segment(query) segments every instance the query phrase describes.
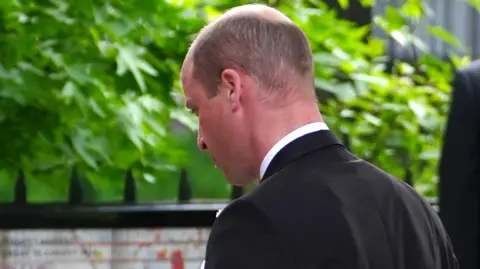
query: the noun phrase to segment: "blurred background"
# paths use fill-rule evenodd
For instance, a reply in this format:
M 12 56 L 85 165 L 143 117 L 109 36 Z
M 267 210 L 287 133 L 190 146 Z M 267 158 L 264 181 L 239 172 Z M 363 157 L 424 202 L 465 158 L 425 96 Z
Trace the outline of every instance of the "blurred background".
M 278 8 L 303 28 L 310 40 L 315 59 L 315 77 L 320 109 L 327 123 L 353 153 L 407 182 L 433 203 L 437 197 L 438 167 L 442 142 L 451 97 L 451 83 L 455 70 L 480 56 L 480 0 L 323 0 L 228 1 L 224 0 L 111 0 L 107 1 L 87 0 L 78 1 L 56 0 L 1 0 L 0 5 L 0 203 L 9 204 L 20 201 L 25 204 L 66 203 L 76 199 L 85 204 L 119 203 L 129 199 L 137 203 L 155 203 L 183 201 L 226 201 L 249 190 L 232 189 L 225 181 L 221 172 L 214 167 L 209 157 L 196 148 L 197 119 L 184 108 L 179 78 L 180 67 L 192 38 L 206 23 L 231 7 L 249 3 L 264 3 Z
M 214 0 L 166 1 L 115 0 L 107 1 L 64 1 L 60 0 L 24 1 L 2 0 L 0 14 L 0 201 L 13 201 L 13 187 L 20 170 L 25 174 L 29 202 L 67 201 L 71 170 L 76 170 L 84 185 L 87 199 L 92 202 L 112 202 L 122 200 L 125 172 L 131 169 L 138 187 L 138 200 L 146 202 L 176 199 L 181 169 L 186 170 L 190 180 L 193 199 L 227 199 L 231 190 L 206 154 L 198 152 L 195 142 L 196 119 L 183 108 L 182 91 L 179 84 L 179 70 L 193 36 L 207 22 L 233 6 L 255 2 Z M 329 126 L 341 137 L 354 153 L 404 180 L 414 181 L 415 188 L 426 197 L 436 197 L 437 167 L 446 114 L 448 110 L 452 69 L 465 64 L 480 55 L 479 1 L 432 0 L 384 1 L 380 0 L 282 1 L 257 1 L 275 6 L 289 16 L 304 29 L 311 41 L 316 65 L 316 84 L 319 96 L 319 105 Z

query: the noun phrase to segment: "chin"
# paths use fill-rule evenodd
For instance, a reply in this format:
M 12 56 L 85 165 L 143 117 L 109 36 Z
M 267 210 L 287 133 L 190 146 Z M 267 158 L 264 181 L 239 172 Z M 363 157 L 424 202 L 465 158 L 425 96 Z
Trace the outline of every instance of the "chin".
M 225 176 L 228 183 L 232 185 L 242 187 L 256 180 L 255 179 L 255 178 L 250 176 L 242 175 L 235 175 L 224 173 Z
M 238 187 L 243 187 L 249 184 L 247 183 L 249 182 L 244 182 L 232 181 L 227 181 L 232 185 Z

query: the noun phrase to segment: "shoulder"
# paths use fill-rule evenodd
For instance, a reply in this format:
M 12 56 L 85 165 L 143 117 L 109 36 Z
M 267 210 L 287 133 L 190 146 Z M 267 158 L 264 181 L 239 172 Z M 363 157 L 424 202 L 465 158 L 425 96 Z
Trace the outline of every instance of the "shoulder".
M 474 115 L 478 115 L 476 118 L 480 120 L 480 113 L 478 109 L 477 110 L 477 105 L 480 101 L 480 60 L 477 60 L 457 70 L 456 69 L 455 77 L 453 81 L 452 96 L 452 106 L 457 107 L 451 109 L 459 109 L 465 112 L 471 114 L 473 111 Z
M 458 69 L 459 72 L 461 73 L 475 75 L 480 76 L 480 60 L 477 60 L 473 61 L 469 64 L 465 66 Z
M 282 264 L 277 264 L 280 260 L 274 257 L 283 257 L 283 251 L 280 246 L 280 240 L 267 215 L 253 202 L 247 199 L 239 198 L 226 207 L 218 216 L 211 230 L 207 245 L 205 268 L 207 269 L 228 268 L 232 269 L 239 268 L 284 268 Z
M 477 60 L 457 70 L 455 75 L 454 84 L 455 91 L 463 90 L 464 91 L 480 91 L 480 85 L 479 87 L 480 77 L 480 60 Z
M 217 212 L 217 217 L 211 231 L 211 237 L 213 238 L 218 234 L 220 235 L 225 232 L 239 232 L 260 233 L 267 232 L 273 236 L 273 225 L 268 215 L 264 210 L 264 208 L 258 200 L 258 198 L 253 192 L 247 194 L 240 198 L 236 199 L 218 213 Z
M 235 220 L 240 220 L 241 222 L 245 222 L 254 221 L 260 223 L 265 223 L 266 226 L 269 222 L 267 215 L 260 208 L 251 197 L 252 197 L 249 193 L 243 197 L 236 199 L 223 209 L 217 213 L 217 218 L 215 222 L 214 226 L 225 225 L 229 224 L 230 221 Z M 255 218 L 250 217 L 246 218 L 245 216 L 255 216 Z

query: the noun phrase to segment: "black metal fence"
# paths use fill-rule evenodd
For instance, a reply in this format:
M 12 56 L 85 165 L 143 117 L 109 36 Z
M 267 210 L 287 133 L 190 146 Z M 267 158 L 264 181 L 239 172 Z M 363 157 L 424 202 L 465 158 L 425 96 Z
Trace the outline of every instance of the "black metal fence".
M 178 189 L 177 202 L 150 204 L 140 203 L 137 199 L 137 191 L 136 182 L 131 171 L 125 173 L 123 198 L 120 203 L 102 203 L 98 204 L 86 203 L 84 199 L 84 191 L 78 174 L 75 169 L 71 173 L 67 203 L 28 203 L 27 194 L 27 186 L 24 173 L 19 171 L 14 188 L 14 198 L 12 203 L 0 204 L 0 229 L 28 229 L 32 228 L 47 229 L 70 228 L 132 228 L 165 227 L 208 227 L 212 225 L 217 211 L 224 207 L 226 203 L 192 203 L 192 194 L 191 185 L 186 170 L 183 169 L 180 175 Z M 231 200 L 243 196 L 243 189 L 238 187 L 232 187 Z
M 85 200 L 84 190 L 80 180 L 80 177 L 75 169 L 73 169 L 71 174 L 68 195 L 68 205 L 75 206 L 88 204 Z M 137 196 L 137 186 L 132 171 L 128 170 L 125 174 L 123 197 L 121 204 L 130 205 L 138 203 Z M 177 197 L 178 203 L 190 203 L 192 200 L 192 187 L 186 170 L 182 169 L 180 174 Z M 25 177 L 23 172 L 19 170 L 14 189 L 14 194 L 13 205 L 30 205 L 27 201 L 27 186 Z M 233 185 L 230 197 L 232 200 L 244 195 L 244 188 Z
M 112 204 L 99 204 L 85 203 L 84 192 L 78 172 L 74 169 L 71 173 L 68 196 L 68 202 L 63 204 L 55 203 L 36 204 L 28 203 L 27 196 L 27 186 L 24 173 L 20 170 L 14 188 L 14 198 L 12 203 L 0 205 L 0 228 L 5 229 L 40 228 L 124 228 L 147 227 L 202 227 L 212 225 L 217 211 L 225 206 L 225 203 L 192 203 L 192 187 L 186 170 L 182 169 L 179 179 L 177 201 L 173 203 L 145 204 L 137 201 L 137 185 L 131 170 L 125 172 L 123 198 L 120 203 Z M 235 199 L 244 194 L 244 188 L 233 186 L 230 198 Z M 413 187 L 414 182 L 410 171 L 406 169 L 404 181 Z M 343 137 L 344 145 L 349 149 L 349 137 Z M 428 201 L 438 210 L 436 198 Z
M 27 194 L 27 186 L 24 173 L 19 170 L 14 189 L 14 198 L 12 203 L 0 204 L 0 228 L 7 229 L 38 228 L 127 228 L 154 227 L 207 227 L 212 225 L 217 211 L 225 206 L 225 203 L 198 203 L 192 200 L 192 186 L 187 171 L 182 169 L 178 183 L 177 200 L 172 203 L 145 204 L 138 201 L 136 181 L 131 170 L 126 171 L 124 180 L 123 197 L 122 202 L 95 204 L 86 202 L 84 189 L 79 175 L 76 169 L 73 169 L 70 178 L 67 203 L 48 203 L 40 204 L 28 203 Z M 233 186 L 230 196 L 232 200 L 244 195 L 244 188 Z M 412 173 L 407 166 L 404 181 L 411 186 L 415 186 Z M 350 138 L 343 134 L 341 138 L 346 148 L 350 149 Z M 438 212 L 437 199 L 429 199 L 430 203 Z
M 73 206 L 85 204 L 84 195 L 84 191 L 77 171 L 73 169 L 70 179 L 70 185 L 68 197 L 68 205 L 73 205 Z M 123 196 L 122 203 L 127 205 L 136 204 L 137 202 L 137 190 L 136 183 L 131 170 L 128 170 L 125 175 Z M 180 174 L 177 197 L 178 203 L 189 203 L 192 199 L 192 187 L 186 170 L 183 168 Z M 13 205 L 27 205 L 27 186 L 24 174 L 21 170 L 16 180 L 14 191 L 14 196 Z M 232 200 L 244 195 L 244 190 L 242 187 L 232 186 L 232 190 L 230 196 Z M 405 176 L 404 181 L 411 186 L 414 187 L 414 182 L 411 170 L 407 167 L 405 170 Z M 347 135 L 343 137 L 344 144 L 347 149 L 350 149 Z M 431 200 L 433 204 L 436 201 Z

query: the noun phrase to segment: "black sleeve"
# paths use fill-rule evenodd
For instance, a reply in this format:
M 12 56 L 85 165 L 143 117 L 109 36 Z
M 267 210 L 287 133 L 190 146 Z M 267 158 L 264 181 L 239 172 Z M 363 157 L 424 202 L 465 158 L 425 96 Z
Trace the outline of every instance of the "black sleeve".
M 452 88 L 450 109 L 447 120 L 447 124 L 443 142 L 440 171 L 440 177 L 450 181 L 454 177 L 462 176 L 466 179 L 466 175 L 462 175 L 462 170 L 459 168 L 466 168 L 463 174 L 467 174 L 472 172 L 472 166 L 474 163 L 468 159 L 476 151 L 475 146 L 478 146 L 479 129 L 478 122 L 478 104 L 476 104 L 475 91 L 473 81 L 470 80 L 468 75 L 460 71 L 456 73 Z
M 212 228 L 207 245 L 205 269 L 275 269 L 292 268 L 287 265 L 286 257 L 282 251 L 280 243 L 272 225 L 266 215 L 252 203 L 242 200 L 238 200 L 222 211 Z
M 436 238 L 437 246 L 439 251 L 441 262 L 441 268 L 456 269 L 460 269 L 459 264 L 451 241 L 438 215 L 433 209 L 430 212 L 430 213 L 435 229 Z
M 440 216 L 448 234 L 451 239 L 461 267 L 466 264 L 468 260 L 473 258 L 478 250 L 475 233 L 478 235 L 478 189 L 480 176 L 479 172 L 480 162 L 480 133 L 479 122 L 480 100 L 478 100 L 480 78 L 475 76 L 476 72 L 480 72 L 480 68 L 470 69 L 457 72 L 453 85 L 450 111 L 448 116 L 446 132 L 444 138 L 439 170 L 439 190 Z
M 471 83 L 463 72 L 457 72 L 453 85 L 452 92 L 452 97 L 442 149 L 439 169 L 440 189 L 439 187 L 440 209 L 440 216 L 457 212 L 463 208 L 458 208 L 461 197 L 468 198 L 464 196 L 468 192 L 472 185 L 471 180 L 479 180 L 473 176 L 478 165 L 479 137 L 477 117 L 476 112 L 477 108 L 480 104 L 475 105 L 475 100 Z

